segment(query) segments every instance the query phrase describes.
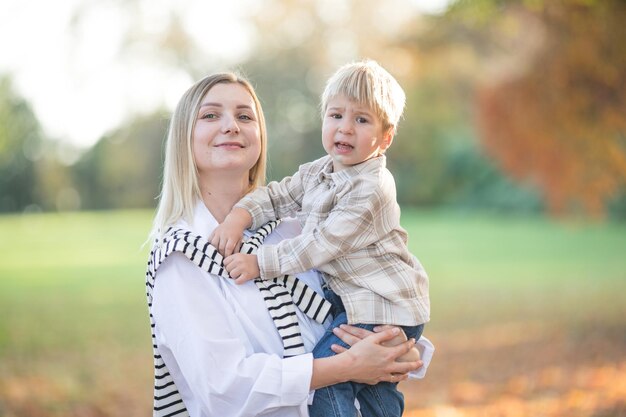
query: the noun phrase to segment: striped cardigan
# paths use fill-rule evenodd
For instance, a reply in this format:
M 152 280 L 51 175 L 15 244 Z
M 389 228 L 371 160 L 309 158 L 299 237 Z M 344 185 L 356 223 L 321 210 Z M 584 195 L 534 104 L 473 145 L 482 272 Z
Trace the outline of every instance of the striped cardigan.
M 160 241 L 156 240 L 150 253 L 146 275 L 146 285 L 152 335 L 154 359 L 154 416 L 163 417 L 189 415 L 182 400 L 181 396 L 160 354 L 154 332 L 155 323 L 152 313 L 152 293 L 155 282 L 157 269 L 172 252 L 180 252 L 204 271 L 227 279 L 231 279 L 223 266 L 223 257 L 207 240 L 186 230 L 170 228 Z M 320 323 L 324 322 L 330 312 L 330 303 L 294 276 L 287 275 L 271 280 L 263 280 L 259 278 L 254 280 L 261 293 L 282 340 L 284 348 L 284 358 L 305 353 L 304 346 L 295 310 L 297 305 L 306 315 Z M 280 223 L 273 221 L 262 227 L 242 245 L 241 253 L 255 253 L 267 235 Z

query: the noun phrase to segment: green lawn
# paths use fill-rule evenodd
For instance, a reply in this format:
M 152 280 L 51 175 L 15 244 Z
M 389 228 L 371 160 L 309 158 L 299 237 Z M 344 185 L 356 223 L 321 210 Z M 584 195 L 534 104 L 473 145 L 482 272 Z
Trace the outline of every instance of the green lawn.
M 122 337 L 125 341 L 138 345 L 145 333 L 141 315 L 146 312 L 142 279 L 144 271 L 143 261 L 148 249 L 141 247 L 150 223 L 150 212 L 102 212 L 95 213 L 0 216 L 0 317 L 1 335 L 0 352 L 16 350 L 34 349 L 34 353 L 43 348 L 67 347 L 68 342 L 79 347 L 97 342 L 109 336 Z M 97 330 L 90 325 L 92 319 L 101 325 Z
M 423 263 L 431 278 L 431 294 L 433 301 L 433 327 L 443 324 L 446 328 L 467 323 L 455 323 L 459 315 L 475 320 L 488 321 L 501 321 L 522 314 L 541 317 L 547 314 L 579 319 L 592 315 L 608 320 L 623 320 L 626 312 L 623 293 L 626 288 L 626 224 L 602 223 L 586 223 L 578 221 L 558 221 L 542 218 L 525 218 L 433 212 L 427 213 L 405 210 L 402 224 L 408 230 L 411 250 Z
M 0 373 L 0 415 L 3 415 L 3 402 L 8 415 L 25 416 L 119 415 L 136 416 L 148 415 L 151 395 L 151 346 L 143 277 L 147 248 L 141 248 L 150 224 L 151 213 L 146 211 L 122 212 L 107 212 L 0 216 Z
M 150 226 L 152 211 L 115 211 L 81 213 L 12 215 L 0 216 L 0 399 L 0 415 L 17 416 L 119 415 L 140 416 L 149 414 L 151 392 L 151 353 L 144 285 L 144 264 L 148 248 L 142 246 Z M 558 320 L 569 326 L 604 324 L 623 327 L 626 320 L 624 295 L 626 288 L 626 224 L 557 222 L 541 218 L 522 218 L 404 210 L 402 223 L 409 232 L 411 249 L 423 263 L 431 278 L 432 320 L 425 333 L 444 344 L 448 332 L 522 320 Z

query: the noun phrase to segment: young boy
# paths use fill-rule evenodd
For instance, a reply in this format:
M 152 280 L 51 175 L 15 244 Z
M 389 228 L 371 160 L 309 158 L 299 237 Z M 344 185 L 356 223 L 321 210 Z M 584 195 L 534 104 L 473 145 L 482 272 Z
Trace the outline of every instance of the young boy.
M 257 189 L 239 202 L 209 239 L 227 257 L 224 263 L 229 274 L 239 283 L 258 277 L 267 279 L 315 268 L 323 273 L 327 287 L 325 296 L 333 305 L 334 318 L 332 326 L 313 351 L 315 358 L 334 355 L 330 348 L 333 343 L 345 346 L 332 332 L 332 328 L 347 323 L 371 330 L 377 325 L 386 324 L 401 326 L 408 337 L 419 338 L 430 313 L 427 275 L 419 262 L 407 249 L 407 235 L 400 225 L 400 210 L 397 202 L 393 176 L 385 167 L 385 151 L 391 144 L 405 104 L 405 94 L 395 79 L 376 62 L 368 60 L 343 66 L 328 81 L 321 100 L 323 146 L 328 155 L 301 166 L 293 176 Z M 331 415 L 354 415 L 354 397 L 358 398 L 363 415 L 402 415 L 403 398 L 396 388 L 396 384 L 384 382 L 373 386 L 347 382 L 316 391 L 310 412 L 313 417 Z M 256 255 L 233 254 L 241 241 L 244 229 L 259 227 L 271 220 L 295 215 L 302 225 L 302 234 L 296 238 L 285 240 L 276 245 L 261 246 Z M 404 360 L 417 360 L 409 356 Z

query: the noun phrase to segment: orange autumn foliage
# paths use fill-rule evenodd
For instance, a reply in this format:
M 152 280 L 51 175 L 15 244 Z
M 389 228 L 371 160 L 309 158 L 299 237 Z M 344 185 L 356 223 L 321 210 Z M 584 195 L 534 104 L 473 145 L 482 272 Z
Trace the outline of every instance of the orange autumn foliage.
M 533 182 L 542 190 L 549 209 L 555 215 L 574 209 L 581 209 L 594 216 L 602 216 L 611 198 L 626 188 L 626 44 L 625 40 L 626 3 L 613 0 L 602 2 L 581 2 L 571 1 L 547 2 L 533 10 L 524 10 L 541 23 L 544 39 L 526 69 L 485 85 L 479 89 L 477 96 L 477 116 L 481 139 L 488 151 L 498 160 L 505 171 L 516 178 Z

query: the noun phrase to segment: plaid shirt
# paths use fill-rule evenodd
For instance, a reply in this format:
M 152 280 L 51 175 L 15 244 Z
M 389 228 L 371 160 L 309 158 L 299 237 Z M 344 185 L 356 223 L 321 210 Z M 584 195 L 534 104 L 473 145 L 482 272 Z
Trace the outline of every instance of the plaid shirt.
M 253 229 L 272 220 L 295 215 L 303 226 L 302 234 L 296 238 L 285 240 L 276 245 L 263 245 L 257 253 L 262 278 L 267 279 L 315 268 L 323 272 L 328 285 L 341 297 L 346 309 L 349 323 L 416 325 L 427 322 L 431 313 L 428 292 L 428 278 L 420 262 L 407 250 L 407 232 L 400 225 L 400 209 L 396 201 L 395 183 L 392 174 L 385 168 L 386 162 L 385 156 L 378 157 L 333 173 L 332 158 L 326 156 L 301 166 L 293 176 L 257 189 L 239 202 L 236 206 L 247 209 L 253 218 Z

